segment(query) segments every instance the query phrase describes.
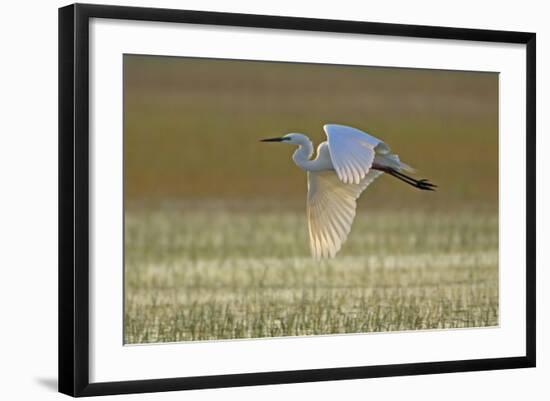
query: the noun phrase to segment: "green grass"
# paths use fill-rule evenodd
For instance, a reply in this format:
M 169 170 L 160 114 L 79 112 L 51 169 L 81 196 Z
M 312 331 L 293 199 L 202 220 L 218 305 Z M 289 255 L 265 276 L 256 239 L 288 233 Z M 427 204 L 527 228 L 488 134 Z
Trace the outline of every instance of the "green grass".
M 498 221 L 496 213 L 485 210 L 448 213 L 413 210 L 372 210 L 358 214 L 348 241 L 335 259 L 317 262 L 310 258 L 307 242 L 307 228 L 304 211 L 290 211 L 276 206 L 264 209 L 256 207 L 227 208 L 222 204 L 195 206 L 173 204 L 155 209 L 127 209 L 125 239 L 125 343 L 141 343 L 305 335 L 493 326 L 498 324 Z

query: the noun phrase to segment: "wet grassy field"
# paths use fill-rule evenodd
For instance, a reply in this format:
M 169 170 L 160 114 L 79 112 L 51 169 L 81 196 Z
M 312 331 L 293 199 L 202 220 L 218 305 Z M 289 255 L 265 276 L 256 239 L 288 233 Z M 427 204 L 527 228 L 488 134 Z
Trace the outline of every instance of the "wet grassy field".
M 215 209 L 199 211 L 173 207 L 159 211 L 128 213 L 126 217 L 126 244 L 125 342 L 138 343 L 301 335 L 493 326 L 498 324 L 498 240 L 496 215 L 487 212 L 465 213 L 453 216 L 423 212 L 405 212 L 379 211 L 358 214 L 351 236 L 336 259 L 318 262 L 309 257 L 305 217 L 299 212 L 247 212 Z

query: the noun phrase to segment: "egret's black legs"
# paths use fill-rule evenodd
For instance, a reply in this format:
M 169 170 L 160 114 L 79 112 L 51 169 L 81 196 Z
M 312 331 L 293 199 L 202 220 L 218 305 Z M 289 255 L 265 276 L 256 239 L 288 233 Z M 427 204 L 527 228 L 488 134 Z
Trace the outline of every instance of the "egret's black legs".
M 433 184 L 427 179 L 423 179 L 417 180 L 414 178 L 406 175 L 394 169 L 390 168 L 381 168 L 373 167 L 376 169 L 383 171 L 400 180 L 412 186 L 422 190 L 426 190 L 435 191 L 435 188 L 437 188 L 437 185 Z

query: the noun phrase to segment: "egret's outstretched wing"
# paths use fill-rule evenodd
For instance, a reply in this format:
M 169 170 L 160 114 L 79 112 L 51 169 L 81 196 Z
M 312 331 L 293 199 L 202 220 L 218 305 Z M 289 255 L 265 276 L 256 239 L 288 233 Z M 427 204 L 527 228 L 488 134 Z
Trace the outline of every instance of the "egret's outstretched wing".
M 307 213 L 311 251 L 313 256 L 318 259 L 324 257 L 333 257 L 339 250 L 349 234 L 356 212 L 356 200 L 364 189 L 376 178 L 383 173 L 373 169 L 357 184 L 344 184 L 333 171 L 308 172 L 308 186 Z
M 345 183 L 350 183 L 359 184 L 369 171 L 373 162 L 376 153 L 384 154 L 390 151 L 389 147 L 384 143 L 378 139 L 360 130 L 348 126 L 333 124 L 328 124 L 323 126 L 328 139 L 329 149 L 333 166 L 340 180 Z

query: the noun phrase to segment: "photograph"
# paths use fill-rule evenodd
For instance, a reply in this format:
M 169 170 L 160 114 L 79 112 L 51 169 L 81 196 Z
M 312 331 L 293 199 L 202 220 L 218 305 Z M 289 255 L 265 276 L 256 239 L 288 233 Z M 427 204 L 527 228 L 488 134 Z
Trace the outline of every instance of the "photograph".
M 345 335 L 426 330 L 482 329 L 499 326 L 499 72 L 403 68 L 384 66 L 350 65 L 123 54 L 123 81 L 124 345 L 268 338 L 295 336 Z

